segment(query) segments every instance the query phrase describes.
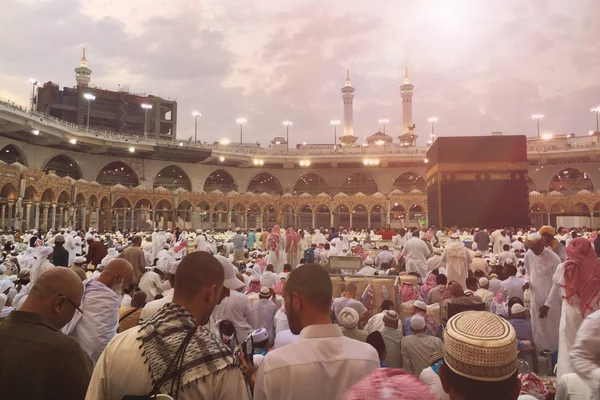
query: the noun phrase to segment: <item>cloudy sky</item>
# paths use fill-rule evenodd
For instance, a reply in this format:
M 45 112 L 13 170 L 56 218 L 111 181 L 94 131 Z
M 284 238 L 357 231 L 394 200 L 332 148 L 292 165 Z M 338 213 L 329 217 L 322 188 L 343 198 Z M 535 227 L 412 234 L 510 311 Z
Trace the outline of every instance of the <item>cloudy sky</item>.
M 361 138 L 378 131 L 378 118 L 390 118 L 387 131 L 397 137 L 401 126 L 401 101 L 399 89 L 406 65 L 415 88 L 414 115 L 420 145 L 427 141 L 429 115 L 440 117 L 436 130 L 441 135 L 482 135 L 494 131 L 535 135 L 531 113 L 545 113 L 542 132 L 587 134 L 595 125 L 591 108 L 600 104 L 600 0 L 418 0 L 165 0 L 2 0 L 0 48 L 0 97 L 27 104 L 30 92 L 29 77 L 70 86 L 75 84 L 73 69 L 78 65 L 82 46 L 87 46 L 93 85 L 116 90 L 118 84 L 129 85 L 131 92 L 154 94 L 178 100 L 178 138 L 193 136 L 193 110 L 200 110 L 199 137 L 211 141 L 222 137 L 237 138 L 236 117 L 246 117 L 245 140 L 266 143 L 273 137 L 284 133 L 283 119 L 293 120 L 291 142 L 330 143 L 334 136 L 328 120 L 342 118 L 341 88 L 348 68 L 356 91 L 354 106 L 355 134 Z

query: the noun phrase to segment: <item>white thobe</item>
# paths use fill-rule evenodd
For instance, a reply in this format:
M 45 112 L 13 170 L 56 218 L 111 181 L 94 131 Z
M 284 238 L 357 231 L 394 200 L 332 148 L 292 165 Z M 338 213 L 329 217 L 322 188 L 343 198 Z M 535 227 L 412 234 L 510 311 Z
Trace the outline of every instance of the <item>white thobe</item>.
M 600 310 L 588 315 L 581 325 L 577 334 L 576 339 L 570 354 L 571 364 L 574 370 L 590 388 L 592 395 L 591 400 L 600 400 Z
M 550 248 L 544 248 L 543 252 L 539 256 L 535 255 L 531 249 L 528 250 L 524 257 L 526 274 L 525 279 L 530 283 L 531 297 L 531 318 L 534 343 L 539 350 L 548 350 L 555 352 L 558 350 L 559 338 L 558 332 L 560 323 L 561 313 L 561 307 L 560 298 L 557 290 L 552 291 L 552 277 L 557 268 L 560 263 L 560 259 Z M 544 305 L 549 307 L 548 316 L 544 319 L 539 319 L 539 308 Z
M 256 316 L 249 298 L 244 294 L 235 291 L 231 291 L 229 296 L 224 298 L 215 308 L 210 318 L 211 328 L 216 337 L 220 337 L 219 327 L 219 323 L 224 320 L 228 320 L 234 325 L 237 339 L 240 344 L 244 342 L 250 333 L 252 333 L 256 324 Z
M 269 339 L 271 344 L 272 344 L 275 338 L 275 333 L 274 318 L 276 311 L 277 305 L 274 297 L 272 300 L 266 299 L 260 299 L 252 304 L 253 308 L 256 318 L 256 325 L 252 328 L 257 329 L 262 328 L 266 329 L 269 335 Z
M 154 300 L 157 295 L 163 292 L 162 280 L 158 274 L 152 271 L 148 271 L 142 275 L 139 281 L 138 286 L 142 292 L 146 293 L 146 302 L 150 302 Z
M 159 310 L 166 304 L 172 302 L 173 297 L 174 293 L 174 289 L 169 289 L 162 293 L 164 297 L 160 299 L 151 301 L 146 304 L 142 310 L 140 317 L 140 321 L 144 321 L 152 317 Z
M 273 346 L 273 350 L 276 349 L 281 348 L 292 343 L 298 342 L 297 341 L 301 338 L 299 337 L 301 336 L 292 334 L 290 330 L 288 329 L 287 329 L 277 333 Z
M 419 274 L 422 279 L 426 279 L 428 272 L 427 260 L 430 255 L 430 249 L 424 241 L 418 238 L 412 238 L 407 240 L 403 247 L 402 254 L 406 260 L 405 266 L 407 272 L 415 272 Z
M 119 310 L 121 299 L 119 295 L 105 285 L 95 280 L 87 280 L 83 282 L 84 292 L 80 307 L 83 313 L 76 311 L 71 321 L 62 329 L 63 333 L 71 336 L 76 339 L 83 349 L 90 357 L 93 363 L 95 364 L 103 351 L 110 341 L 116 336 L 117 332 L 119 316 Z
M 331 324 L 308 326 L 302 329 L 299 340 L 282 348 L 271 351 L 263 360 L 256 375 L 256 383 L 254 391 L 254 400 L 276 399 L 281 400 L 305 399 L 320 400 L 338 400 L 343 398 L 345 392 L 352 386 L 380 366 L 379 359 L 377 352 L 372 346 L 343 336 L 339 326 Z
M 270 288 L 274 286 L 278 283 L 278 276 L 276 273 L 269 271 L 265 270 L 260 278 L 260 280 L 261 286 Z
M 559 378 L 556 392 L 555 400 L 589 400 L 591 397 L 591 392 L 589 386 L 575 373 L 568 373 Z
M 463 288 L 466 288 L 466 280 L 468 277 L 469 267 L 471 263 L 471 258 L 469 252 L 466 247 L 461 245 L 459 246 L 448 246 L 445 250 L 442 256 L 442 266 L 446 269 L 448 282 L 455 281 L 463 286 Z
M 515 276 L 509 276 L 506 280 L 501 282 L 501 287 L 503 298 L 506 302 L 513 297 L 517 297 L 524 301 L 524 295 L 523 286 L 526 282 L 524 280 Z
M 435 269 L 437 268 L 439 269 L 442 265 L 442 258 L 439 254 L 435 254 L 429 258 L 426 263 L 427 267 L 429 273 Z
M 139 326 L 128 330 L 117 336 L 108 346 L 98 361 L 91 379 L 86 396 L 86 400 L 120 400 L 126 395 L 146 395 L 152 391 L 153 384 L 143 351 L 137 338 L 139 334 Z M 238 367 L 219 371 L 185 385 L 185 390 L 180 391 L 178 398 L 182 400 L 204 399 L 221 400 L 239 399 L 243 400 L 248 398 L 244 379 Z
M 402 252 L 402 250 L 404 246 L 408 239 L 408 233 L 401 237 L 399 234 L 392 237 L 392 244 L 394 252 L 394 256 L 397 258 Z

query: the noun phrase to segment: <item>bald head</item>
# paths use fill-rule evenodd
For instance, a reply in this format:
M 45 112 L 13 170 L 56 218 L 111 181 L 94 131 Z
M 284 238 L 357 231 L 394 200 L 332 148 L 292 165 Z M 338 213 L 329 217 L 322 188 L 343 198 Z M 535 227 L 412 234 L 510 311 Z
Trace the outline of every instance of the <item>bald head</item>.
M 76 309 L 80 305 L 83 294 L 83 285 L 81 279 L 74 272 L 67 268 L 52 268 L 41 274 L 31 289 L 28 296 L 20 310 L 22 311 L 42 314 L 56 329 L 60 329 L 70 321 L 75 313 Z
M 133 267 L 130 262 L 125 259 L 120 258 L 110 259 L 101 274 L 97 279 L 98 282 L 102 283 L 111 288 L 120 294 L 123 288 L 128 286 L 132 282 L 134 272 Z

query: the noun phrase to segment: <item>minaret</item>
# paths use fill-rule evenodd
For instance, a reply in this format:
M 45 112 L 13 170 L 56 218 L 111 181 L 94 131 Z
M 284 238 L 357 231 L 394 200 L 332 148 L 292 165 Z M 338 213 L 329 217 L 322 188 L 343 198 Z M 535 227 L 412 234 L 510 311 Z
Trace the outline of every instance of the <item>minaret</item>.
M 349 70 L 347 70 L 347 75 L 345 85 L 341 90 L 344 107 L 344 128 L 343 135 L 339 140 L 346 146 L 350 146 L 355 144 L 357 140 L 357 136 L 354 136 L 353 127 L 353 105 L 354 93 L 355 89 L 351 86 L 351 82 L 349 74 Z
M 77 87 L 87 87 L 90 81 L 92 71 L 88 68 L 86 56 L 86 47 L 83 47 L 83 54 L 80 63 L 79 67 L 75 68 L 76 75 Z
M 401 94 L 402 100 L 402 134 L 407 134 L 411 133 L 414 129 L 412 114 L 412 102 L 413 92 L 414 86 L 410 82 L 408 75 L 408 67 L 406 67 L 405 72 L 404 83 L 400 87 Z

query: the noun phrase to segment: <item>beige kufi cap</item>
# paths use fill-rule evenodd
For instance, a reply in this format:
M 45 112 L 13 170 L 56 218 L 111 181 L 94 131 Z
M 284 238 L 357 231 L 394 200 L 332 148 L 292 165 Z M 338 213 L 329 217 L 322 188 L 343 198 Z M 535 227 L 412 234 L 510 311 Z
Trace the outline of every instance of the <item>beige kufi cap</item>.
M 444 359 L 447 366 L 456 373 L 467 378 L 480 381 L 499 381 L 509 378 L 517 371 L 517 338 L 514 328 L 506 321 L 500 317 L 488 312 L 469 311 L 458 314 L 449 320 L 444 335 Z

